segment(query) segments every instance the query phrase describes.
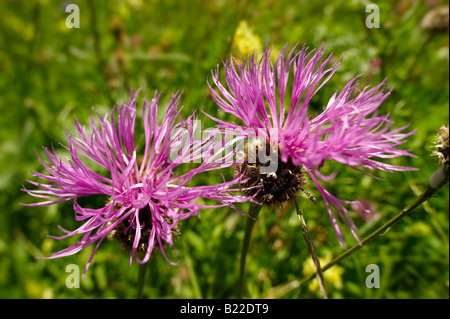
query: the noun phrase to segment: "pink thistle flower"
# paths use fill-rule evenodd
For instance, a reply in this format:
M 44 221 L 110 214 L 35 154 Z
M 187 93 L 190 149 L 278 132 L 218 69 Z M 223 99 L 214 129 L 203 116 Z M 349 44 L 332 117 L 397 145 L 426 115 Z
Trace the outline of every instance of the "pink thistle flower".
M 328 181 L 337 176 L 336 172 L 329 176 L 324 176 L 318 171 L 327 160 L 335 161 L 367 174 L 362 168 L 372 170 L 377 169 L 389 172 L 415 170 L 413 168 L 391 165 L 378 160 L 406 156 L 414 156 L 407 151 L 396 148 L 406 142 L 406 138 L 415 132 L 401 133 L 407 126 L 392 130 L 390 128 L 393 122 L 388 115 L 378 115 L 378 108 L 391 92 L 384 93 L 386 80 L 372 88 L 367 87 L 362 90 L 357 89 L 359 75 L 346 84 L 344 88 L 335 92 L 321 113 L 315 116 L 308 115 L 308 107 L 311 100 L 334 74 L 340 63 L 336 63 L 330 68 L 326 68 L 331 56 L 322 61 L 322 45 L 319 50 L 307 52 L 307 48 L 303 47 L 299 52 L 294 52 L 295 48 L 287 55 L 287 44 L 281 52 L 274 66 L 269 57 L 271 52 L 267 49 L 257 64 L 254 55 L 243 61 L 238 61 L 234 58 L 224 62 L 226 87 L 219 82 L 219 65 L 216 72 L 212 72 L 212 79 L 218 90 L 215 90 L 209 83 L 212 97 L 224 113 L 230 113 L 241 120 L 243 124 L 230 123 L 211 117 L 218 122 L 217 127 L 222 130 L 231 130 L 248 137 L 257 136 L 266 143 L 266 147 L 257 142 L 255 146 L 277 154 L 278 165 L 275 171 L 264 174 L 254 172 L 267 166 L 248 162 L 241 166 L 247 173 L 248 182 L 242 185 L 261 185 L 262 189 L 255 199 L 266 204 L 280 204 L 296 196 L 297 191 L 301 190 L 311 197 L 304 189 L 306 173 L 317 187 L 323 199 L 333 226 L 341 244 L 345 247 L 340 229 L 332 209 L 334 209 L 359 242 L 355 226 L 343 204 L 358 204 L 364 209 L 359 201 L 340 200 L 327 191 L 318 180 Z M 244 155 L 247 160 L 251 155 L 255 158 L 255 148 Z M 288 79 L 293 85 L 288 87 Z
M 88 130 L 75 119 L 77 136 L 73 137 L 68 134 L 68 146 L 63 146 L 70 154 L 70 158 L 65 160 L 58 156 L 53 146 L 51 150 L 44 147 L 48 163 L 37 157 L 49 174 L 31 172 L 34 176 L 46 181 L 46 183 L 28 181 L 39 189 L 33 190 L 22 188 L 26 192 L 35 197 L 48 199 L 44 202 L 22 205 L 29 206 L 44 206 L 73 200 L 73 205 L 76 221 L 85 222 L 78 229 L 71 231 L 58 227 L 66 234 L 62 236 L 48 236 L 55 239 L 63 239 L 71 236 L 82 235 L 81 241 L 47 258 L 56 258 L 74 254 L 97 242 L 92 254 L 85 267 L 84 276 L 101 242 L 108 236 L 121 240 L 130 251 L 130 267 L 134 257 L 140 263 L 148 262 L 153 250 L 158 246 L 166 259 L 173 264 L 166 256 L 163 243 L 173 246 L 173 234 L 178 233 L 177 222 L 198 214 L 200 208 L 212 208 L 226 206 L 236 208 L 233 203 L 248 201 L 249 197 L 233 194 L 240 189 L 230 189 L 239 182 L 240 176 L 222 184 L 207 186 L 191 186 L 187 185 L 197 174 L 230 166 L 234 151 L 218 157 L 228 145 L 214 141 L 214 136 L 210 135 L 202 140 L 192 139 L 197 122 L 192 114 L 186 121 L 181 119 L 177 108 L 181 94 L 174 94 L 160 126 L 157 121 L 158 103 L 160 95 L 156 94 L 149 105 L 144 99 L 142 114 L 144 128 L 145 146 L 139 157 L 136 151 L 140 148 L 135 145 L 136 100 L 138 93 L 131 92 L 131 101 L 120 106 L 115 106 L 109 114 L 97 117 L 98 125 L 92 113 Z M 77 202 L 78 198 L 96 194 L 108 195 L 109 200 L 104 207 L 94 209 L 81 207 Z M 177 176 L 174 171 L 178 165 L 196 160 L 201 163 L 187 173 Z M 216 200 L 218 204 L 214 206 L 207 206 L 200 202 L 200 198 Z M 108 174 L 100 175 L 90 168 L 93 164 L 106 170 Z M 141 260 L 135 253 L 140 252 Z

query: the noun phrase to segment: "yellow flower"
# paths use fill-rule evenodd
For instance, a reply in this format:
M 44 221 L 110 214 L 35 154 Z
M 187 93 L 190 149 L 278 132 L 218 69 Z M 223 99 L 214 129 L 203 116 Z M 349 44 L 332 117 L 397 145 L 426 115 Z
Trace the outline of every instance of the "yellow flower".
M 232 45 L 232 49 L 241 55 L 246 56 L 255 52 L 259 57 L 262 53 L 262 46 L 261 39 L 258 35 L 254 34 L 252 29 L 249 26 L 246 20 L 241 20 L 235 32 L 233 39 Z

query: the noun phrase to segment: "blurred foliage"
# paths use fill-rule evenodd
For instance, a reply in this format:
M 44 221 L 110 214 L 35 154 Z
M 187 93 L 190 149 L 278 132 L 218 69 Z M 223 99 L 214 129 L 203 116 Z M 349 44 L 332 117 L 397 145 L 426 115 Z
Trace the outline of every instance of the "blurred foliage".
M 328 163 L 324 169 L 340 171 L 339 177 L 325 184 L 328 190 L 341 199 L 362 200 L 375 206 L 380 217 L 366 222 L 353 211 L 361 238 L 409 203 L 427 186 L 429 176 L 439 166 L 430 157 L 436 128 L 449 122 L 449 49 L 448 26 L 439 32 L 427 29 L 420 23 L 427 12 L 446 3 L 438 0 L 379 1 L 380 28 L 369 29 L 365 26 L 367 1 L 172 1 L 45 1 L 0 1 L 0 87 L 2 94 L 0 101 L 0 205 L 4 208 L 0 216 L 0 298 L 135 298 L 138 264 L 128 267 L 128 258 L 114 242 L 103 241 L 79 289 L 66 288 L 66 265 L 77 264 L 82 271 L 92 251 L 87 249 L 73 256 L 52 260 L 36 259 L 67 247 L 74 239 L 55 241 L 45 235 L 59 235 L 58 224 L 69 230 L 77 227 L 70 203 L 37 208 L 19 206 L 34 200 L 19 189 L 31 177 L 30 170 L 42 170 L 35 153 L 42 154 L 41 146 L 59 145 L 66 137 L 64 131 L 73 132 L 73 117 L 87 124 L 91 109 L 103 114 L 116 104 L 128 99 L 130 87 L 143 89 L 144 95 L 153 96 L 155 90 L 163 91 L 161 106 L 166 106 L 172 93 L 182 89 L 183 117 L 196 110 L 205 128 L 212 124 L 200 111 L 221 117 L 209 95 L 207 81 L 213 70 L 231 55 L 248 54 L 248 45 L 259 50 L 267 45 L 278 53 L 286 43 L 318 48 L 323 42 L 326 54 L 333 53 L 334 62 L 344 58 L 337 72 L 311 103 L 311 112 L 319 112 L 333 93 L 358 74 L 363 73 L 359 86 L 375 85 L 387 77 L 393 92 L 379 110 L 390 114 L 397 128 L 407 124 L 417 132 L 404 146 L 416 154 L 417 158 L 401 158 L 389 161 L 394 164 L 421 168 L 418 172 L 375 173 L 381 181 Z M 381 237 L 341 263 L 336 273 L 343 281 L 338 286 L 328 285 L 331 298 L 449 298 L 449 197 L 447 185 L 439 194 L 420 207 Z M 236 296 L 239 256 L 246 217 L 228 209 L 211 209 L 183 222 L 181 238 L 167 252 L 170 259 L 179 263 L 173 267 L 157 252 L 152 256 L 143 295 L 149 298 L 232 298 Z M 264 209 L 255 225 L 247 266 L 247 298 L 319 298 L 318 291 L 298 286 L 309 258 L 293 206 L 288 206 L 278 211 Z M 323 205 L 315 206 L 302 198 L 301 205 L 319 256 L 324 257 L 342 252 Z M 65 5 L 76 2 L 80 9 L 80 29 L 67 29 Z M 381 276 L 379 289 L 370 289 L 365 286 L 367 264 L 379 264 Z M 200 185 L 218 178 L 207 174 L 196 180 Z M 349 246 L 356 243 L 347 230 L 345 239 Z M 229 179 L 232 170 L 224 172 Z M 161 107 L 159 116 L 165 116 Z

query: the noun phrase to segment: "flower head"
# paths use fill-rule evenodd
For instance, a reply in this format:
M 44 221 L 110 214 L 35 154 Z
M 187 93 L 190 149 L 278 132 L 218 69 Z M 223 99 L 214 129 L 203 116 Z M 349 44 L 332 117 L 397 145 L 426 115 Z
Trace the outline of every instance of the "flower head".
M 449 126 L 441 126 L 438 130 L 435 143 L 435 149 L 432 153 L 432 156 L 438 159 L 441 167 L 434 172 L 430 177 L 430 186 L 433 188 L 438 188 L 448 182 L 449 176 Z
M 237 51 L 239 54 L 246 55 L 250 53 L 254 50 L 258 53 L 262 53 L 262 48 L 261 41 L 260 37 L 254 33 L 252 29 L 248 24 L 246 20 L 241 20 L 234 34 L 232 44 L 231 46 L 233 50 Z
M 449 127 L 447 126 L 442 126 L 438 129 L 438 133 L 437 133 L 435 145 L 436 149 L 432 151 L 432 156 L 436 157 L 439 161 L 439 165 L 443 165 L 448 174 L 449 160 Z
M 186 120 L 181 119 L 178 107 L 180 94 L 174 94 L 160 126 L 157 120 L 159 95 L 156 94 L 149 105 L 144 99 L 142 114 L 145 142 L 143 148 L 135 145 L 136 100 L 139 93 L 131 91 L 131 101 L 115 107 L 105 116 L 98 115 L 97 119 L 91 114 L 89 130 L 75 120 L 77 137 L 68 135 L 68 145 L 63 147 L 70 153 L 70 159 L 65 160 L 58 156 L 54 148 L 50 150 L 44 147 L 48 162 L 39 159 L 48 174 L 32 172 L 34 176 L 43 179 L 45 183 L 30 181 L 37 189 L 22 189 L 34 197 L 47 199 L 47 201 L 25 205 L 32 206 L 44 206 L 73 200 L 73 206 L 76 220 L 84 222 L 78 229 L 71 231 L 60 228 L 66 235 L 49 237 L 59 239 L 82 234 L 82 240 L 48 258 L 54 258 L 72 255 L 97 242 L 96 246 L 86 266 L 85 273 L 97 249 L 106 236 L 118 239 L 130 250 L 130 266 L 134 256 L 139 263 L 147 262 L 155 248 L 159 247 L 166 258 L 163 245 L 173 245 L 173 235 L 177 233 L 179 221 L 196 215 L 200 208 L 226 206 L 234 207 L 233 203 L 247 201 L 249 197 L 233 195 L 237 189 L 229 189 L 238 182 L 238 178 L 217 185 L 203 186 L 188 186 L 189 181 L 199 173 L 226 167 L 233 153 L 218 158 L 216 151 L 224 146 L 220 143 L 215 142 L 212 135 L 199 141 L 192 138 L 196 125 L 193 114 Z M 77 202 L 78 198 L 95 194 L 105 194 L 109 199 L 103 207 L 95 209 L 84 208 Z M 176 176 L 175 171 L 177 166 L 194 160 L 201 160 L 200 164 L 193 168 L 187 173 Z M 218 201 L 216 206 L 207 206 L 199 200 L 202 198 Z M 92 169 L 93 166 L 103 169 L 107 174 L 101 174 Z
M 257 64 L 254 56 L 243 61 L 238 61 L 234 58 L 224 62 L 226 87 L 219 81 L 219 66 L 216 72 L 212 72 L 212 78 L 217 90 L 210 86 L 212 97 L 222 111 L 233 115 L 240 119 L 241 123 L 229 123 L 213 117 L 221 130 L 233 130 L 250 138 L 258 136 L 260 143 L 248 143 L 246 157 L 256 151 L 249 151 L 253 145 L 262 150 L 250 165 L 265 171 L 254 178 L 255 183 L 263 186 L 259 194 L 255 199 L 263 202 L 275 191 L 284 196 L 276 198 L 285 201 L 292 197 L 299 190 L 304 190 L 307 175 L 314 182 L 323 198 L 333 226 L 342 245 L 342 235 L 331 207 L 335 210 L 357 239 L 356 228 L 343 204 L 361 204 L 357 201 L 346 201 L 336 198 L 323 187 L 318 179 L 331 180 L 336 176 L 336 172 L 329 176 L 322 175 L 319 171 L 326 161 L 335 161 L 367 174 L 360 168 L 377 169 L 389 172 L 414 169 L 387 164 L 378 160 L 411 155 L 408 150 L 397 149 L 413 132 L 401 133 L 406 127 L 391 130 L 392 121 L 388 115 L 379 115 L 378 108 L 391 92 L 384 93 L 386 80 L 372 88 L 365 87 L 362 91 L 357 88 L 359 75 L 346 84 L 342 90 L 335 92 L 321 113 L 315 116 L 308 113 L 308 107 L 311 100 L 334 74 L 340 62 L 335 63 L 331 68 L 327 68 L 331 55 L 323 61 L 322 46 L 319 50 L 308 52 L 306 47 L 295 53 L 295 48 L 288 54 L 286 45 L 280 53 L 275 65 L 270 60 L 270 50 L 266 50 Z M 250 176 L 245 176 L 251 181 L 256 170 L 244 167 Z M 276 162 L 271 171 L 266 167 L 271 160 Z M 267 156 L 269 150 L 271 155 Z

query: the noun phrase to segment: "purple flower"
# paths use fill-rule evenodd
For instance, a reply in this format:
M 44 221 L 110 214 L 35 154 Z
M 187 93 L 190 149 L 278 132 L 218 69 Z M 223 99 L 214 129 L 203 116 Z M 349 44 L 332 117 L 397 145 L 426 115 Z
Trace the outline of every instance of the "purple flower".
M 303 47 L 299 52 L 294 52 L 295 48 L 287 55 L 287 44 L 281 52 L 274 66 L 269 58 L 271 51 L 267 49 L 257 64 L 254 56 L 243 61 L 238 61 L 234 58 L 224 62 L 226 87 L 219 82 L 219 68 L 211 74 L 216 90 L 210 86 L 212 96 L 223 112 L 232 114 L 241 120 L 241 123 L 229 123 L 213 117 L 219 123 L 217 127 L 222 130 L 232 130 L 248 137 L 257 136 L 264 141 L 254 143 L 252 152 L 250 142 L 245 155 L 247 163 L 243 165 L 248 181 L 244 186 L 259 185 L 263 187 L 255 199 L 267 204 L 280 204 L 295 196 L 298 190 L 303 190 L 311 199 L 312 197 L 303 187 L 306 183 L 305 175 L 309 177 L 317 187 L 324 201 L 333 226 L 341 244 L 345 247 L 339 227 L 332 208 L 349 228 L 357 240 L 356 228 L 343 204 L 361 204 L 357 201 L 340 200 L 327 191 L 318 180 L 328 181 L 336 177 L 336 172 L 329 176 L 322 175 L 319 170 L 327 160 L 335 161 L 367 174 L 362 168 L 371 170 L 378 169 L 389 172 L 415 169 L 387 164 L 379 160 L 405 156 L 413 156 L 409 151 L 396 149 L 414 132 L 401 133 L 407 126 L 390 131 L 393 122 L 385 115 L 379 115 L 378 108 L 391 92 L 384 93 L 386 80 L 374 87 L 361 90 L 357 88 L 359 75 L 346 84 L 344 88 L 335 92 L 321 113 L 315 116 L 308 114 L 309 103 L 313 97 L 333 75 L 341 62 L 336 63 L 330 68 L 326 68 L 331 56 L 322 61 L 322 46 L 319 50 L 307 52 L 307 48 Z M 268 166 L 249 161 L 250 157 L 261 159 L 269 151 L 275 153 L 279 164 L 273 172 L 259 175 L 256 171 Z M 254 154 L 258 148 L 262 149 L 263 156 Z
M 136 98 L 138 94 L 131 91 L 131 102 L 113 108 L 109 115 L 97 117 L 98 125 L 92 113 L 88 130 L 75 120 L 77 136 L 73 137 L 68 134 L 68 146 L 63 146 L 70 154 L 70 158 L 65 160 L 58 156 L 54 148 L 50 150 L 44 147 L 48 159 L 47 163 L 37 157 L 49 174 L 31 172 L 34 176 L 43 179 L 47 183 L 29 182 L 38 188 L 33 190 L 22 189 L 32 196 L 48 200 L 43 202 L 23 205 L 32 206 L 45 206 L 72 200 L 76 221 L 84 222 L 77 230 L 69 231 L 59 227 L 66 234 L 62 236 L 48 236 L 55 239 L 61 239 L 82 234 L 82 240 L 48 258 L 56 258 L 71 255 L 97 242 L 94 250 L 86 266 L 84 274 L 88 268 L 100 244 L 107 236 L 120 240 L 130 251 L 130 266 L 134 257 L 140 264 L 148 261 L 155 247 L 159 247 L 167 260 L 164 250 L 164 244 L 172 246 L 174 234 L 178 233 L 178 222 L 197 214 L 200 208 L 227 206 L 235 207 L 232 203 L 248 201 L 249 197 L 233 195 L 238 189 L 230 189 L 239 182 L 240 176 L 218 185 L 202 186 L 187 186 L 193 177 L 200 173 L 229 166 L 234 153 L 230 152 L 221 157 L 217 155 L 224 147 L 221 142 L 214 141 L 214 136 L 210 135 L 201 140 L 194 140 L 193 135 L 197 122 L 192 114 L 187 120 L 183 121 L 177 108 L 180 98 L 179 94 L 174 94 L 160 126 L 157 120 L 159 95 L 156 94 L 149 105 L 144 101 L 142 113 L 145 143 L 142 148 L 135 145 Z M 78 198 L 95 194 L 103 194 L 109 198 L 103 207 L 95 209 L 81 207 L 77 202 Z M 177 176 L 174 171 L 180 165 L 191 161 L 202 162 L 187 173 Z M 207 206 L 200 202 L 201 198 L 214 200 L 218 202 L 216 206 Z M 102 175 L 90 168 L 95 165 L 108 173 Z

